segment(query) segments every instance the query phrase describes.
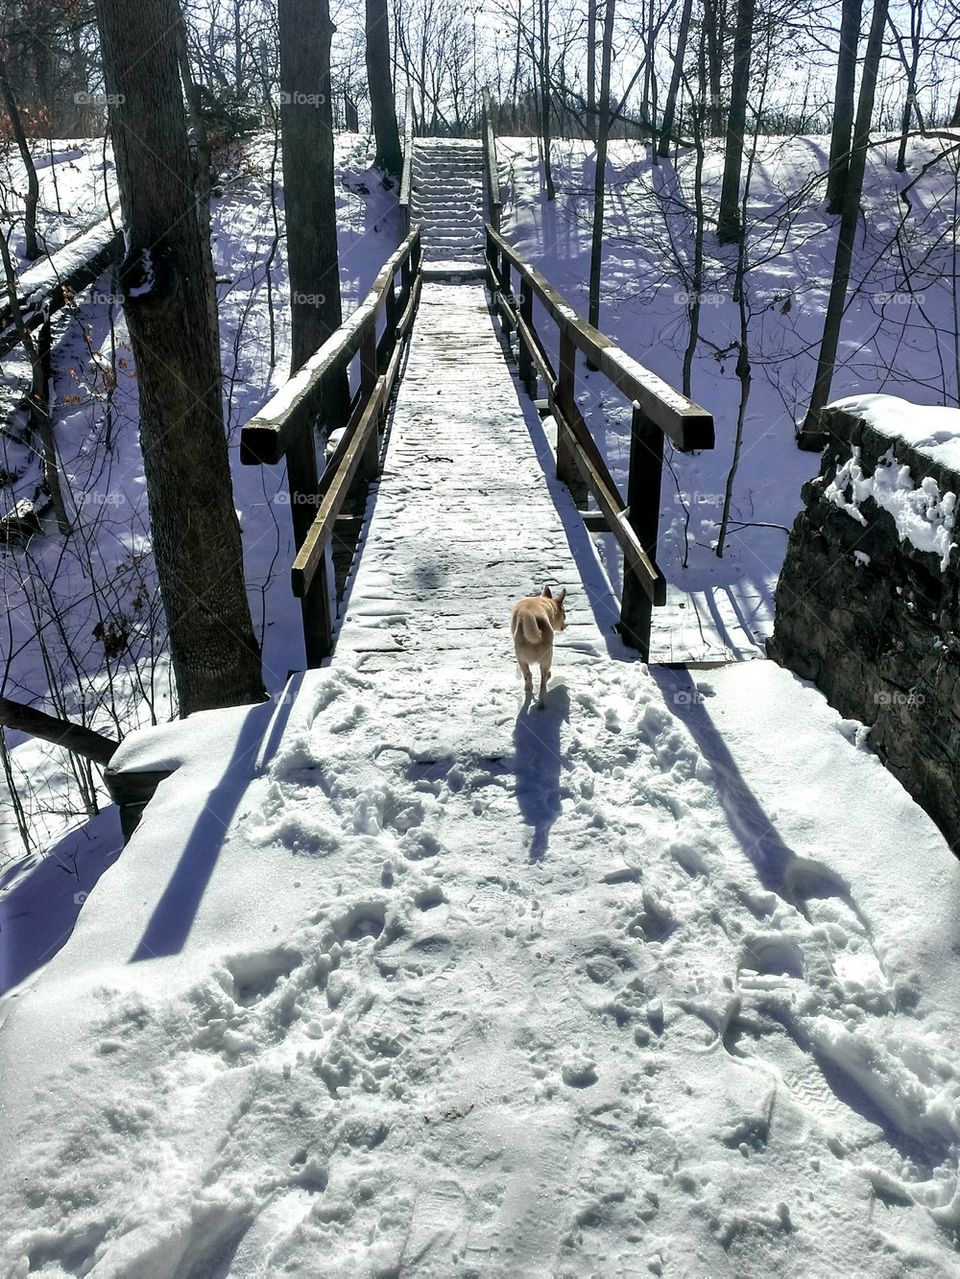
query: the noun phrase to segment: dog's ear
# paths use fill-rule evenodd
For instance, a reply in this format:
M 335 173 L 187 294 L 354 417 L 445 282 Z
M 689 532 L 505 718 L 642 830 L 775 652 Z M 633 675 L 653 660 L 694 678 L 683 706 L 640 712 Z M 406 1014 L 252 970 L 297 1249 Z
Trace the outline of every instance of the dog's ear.
M 553 598 L 549 585 L 546 585 L 544 588 L 542 593 L 544 597 L 549 598 Z
M 557 603 L 563 604 L 566 594 L 566 588 L 563 588 L 557 598 Z

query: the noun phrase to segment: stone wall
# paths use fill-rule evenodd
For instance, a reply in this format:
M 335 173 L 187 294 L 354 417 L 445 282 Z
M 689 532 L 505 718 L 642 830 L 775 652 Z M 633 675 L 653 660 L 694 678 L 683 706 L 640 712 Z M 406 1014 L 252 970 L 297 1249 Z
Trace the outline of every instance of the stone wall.
M 831 407 L 823 415 L 828 436 L 819 476 L 803 487 L 804 507 L 794 525 L 777 591 L 775 632 L 767 646 L 770 656 L 802 677 L 813 680 L 840 713 L 870 725 L 869 744 L 940 827 L 955 852 L 960 852 L 960 626 L 958 549 L 952 543 L 951 495 L 960 494 L 960 473 L 873 424 L 869 413 Z M 922 544 L 941 539 L 936 549 L 917 549 L 886 507 L 902 499 L 920 510 L 913 539 Z M 878 474 L 880 501 L 863 494 Z M 911 468 L 898 479 L 896 467 Z M 882 495 L 892 486 L 894 498 Z

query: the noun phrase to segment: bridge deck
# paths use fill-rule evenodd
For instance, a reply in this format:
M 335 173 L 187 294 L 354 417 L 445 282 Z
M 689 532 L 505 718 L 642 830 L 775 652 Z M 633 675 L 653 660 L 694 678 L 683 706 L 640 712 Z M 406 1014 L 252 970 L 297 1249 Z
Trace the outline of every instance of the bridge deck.
M 382 476 L 373 496 L 372 514 L 338 640 L 335 664 L 348 656 L 366 670 L 406 652 L 420 662 L 468 653 L 482 660 L 513 660 L 508 618 L 514 600 L 547 584 L 568 589 L 571 599 L 557 667 L 607 652 L 591 606 L 601 595 L 583 583 L 583 562 L 576 566 L 568 535 L 581 525 L 568 490 L 544 471 L 550 459 L 537 456 L 537 436 L 543 439 L 537 416 L 506 363 L 481 284 L 425 283 L 412 336 L 408 364 L 399 389 Z M 609 630 L 617 618 L 610 600 Z

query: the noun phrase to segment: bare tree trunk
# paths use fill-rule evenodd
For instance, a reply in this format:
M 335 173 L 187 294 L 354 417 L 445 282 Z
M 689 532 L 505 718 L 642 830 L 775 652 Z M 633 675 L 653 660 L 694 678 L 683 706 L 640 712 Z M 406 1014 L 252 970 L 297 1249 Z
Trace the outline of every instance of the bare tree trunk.
M 841 211 L 848 170 L 850 142 L 854 122 L 856 66 L 862 14 L 862 0 L 843 0 L 840 31 L 840 38 L 835 89 L 834 114 L 830 150 L 826 197 L 828 211 L 835 214 Z
M 550 0 L 539 0 L 540 28 L 540 67 L 539 72 L 541 104 L 541 127 L 544 150 L 544 172 L 547 201 L 554 201 L 556 192 L 552 174 L 551 155 L 551 108 L 550 51 L 549 42 Z
M 234 38 L 234 88 L 236 104 L 239 109 L 242 99 L 243 75 L 242 45 L 243 27 L 241 9 L 241 0 L 233 0 Z
M 117 176 L 128 247 L 120 278 L 138 375 L 141 443 L 147 486 L 153 543 L 182 715 L 212 707 L 257 702 L 264 697 L 259 654 L 244 583 L 240 530 L 234 506 L 222 412 L 218 336 L 211 328 L 202 270 L 201 232 L 196 214 L 176 45 L 179 17 L 177 0 L 155 0 L 139 9 L 134 23 L 126 0 L 96 0 Z
M 704 250 L 705 220 L 703 194 L 703 174 L 705 155 L 703 132 L 709 109 L 704 110 L 706 95 L 706 63 L 704 46 L 701 42 L 698 64 L 698 100 L 694 102 L 691 115 L 693 123 L 693 135 L 695 150 L 694 183 L 694 256 L 692 280 L 692 297 L 688 299 L 689 307 L 689 331 L 682 364 L 682 391 L 688 398 L 692 397 L 692 367 L 698 344 L 704 276 Z
M 716 236 L 721 243 L 735 243 L 740 236 L 740 188 L 754 18 L 754 0 L 739 0 L 734 45 L 734 60 L 725 150 L 725 158 Z
M 765 98 L 771 67 L 771 31 L 768 25 L 762 85 L 743 187 L 739 236 L 737 244 L 737 262 L 734 286 L 734 300 L 738 303 L 739 326 L 738 352 L 735 372 L 740 385 L 740 392 L 735 433 L 733 454 L 724 489 L 724 496 L 715 555 L 722 559 L 730 522 L 735 482 L 741 460 L 744 431 L 752 380 L 749 350 L 749 313 L 745 282 L 748 269 L 747 252 L 747 211 L 754 164 L 757 156 L 757 139 L 760 115 Z
M 875 0 L 863 66 L 855 127 L 840 223 L 831 290 L 828 302 L 815 382 L 810 403 L 798 440 L 799 447 L 812 451 L 818 451 L 824 443 L 819 423 L 820 411 L 828 402 L 832 382 L 849 278 L 862 190 L 884 28 L 887 20 L 888 0 Z
M 587 0 L 587 46 L 586 99 L 588 135 L 592 140 L 597 141 L 596 59 L 598 0 Z
M 25 236 L 25 257 L 32 262 L 42 255 L 38 244 L 36 230 L 39 195 L 39 185 L 35 166 L 26 136 L 22 124 L 21 116 L 10 85 L 2 59 L 0 59 L 0 90 L 13 135 L 26 171 L 27 185 L 24 226 Z
M 287 249 L 292 317 L 292 370 L 298 369 L 342 322 L 334 182 L 334 146 L 330 92 L 330 48 L 333 31 L 328 0 L 279 0 L 282 146 Z M 346 373 L 331 392 L 321 411 L 322 425 L 329 429 L 341 425 L 348 398 Z
M 650 0 L 648 8 L 648 23 L 645 61 L 649 70 L 649 124 L 651 144 L 651 164 L 656 167 L 659 163 L 657 152 L 657 99 L 658 85 L 655 55 L 659 27 L 656 21 L 653 0 Z
M 589 286 L 588 319 L 593 326 L 599 327 L 600 286 L 605 196 L 605 170 L 610 121 L 610 89 L 615 0 L 605 0 L 601 62 L 601 77 L 591 250 Z
M 662 157 L 668 157 L 676 110 L 676 103 L 681 81 L 692 10 L 692 0 L 683 0 L 677 40 L 677 46 L 671 78 L 665 103 L 657 154 Z
M 910 0 L 910 39 L 911 49 L 909 59 L 907 58 L 899 32 L 893 27 L 894 34 L 907 79 L 905 100 L 901 122 L 901 134 L 895 171 L 902 173 L 906 171 L 906 153 L 911 116 L 916 113 L 919 128 L 923 128 L 922 118 L 916 96 L 917 74 L 921 50 L 921 38 L 923 13 L 922 0 Z
M 713 137 L 722 136 L 724 131 L 722 108 L 723 21 L 724 15 L 722 0 L 703 0 L 703 23 L 706 39 L 706 51 L 709 87 L 708 126 L 709 135 Z
M 385 173 L 397 176 L 401 173 L 403 161 L 398 128 L 391 70 L 387 0 L 366 0 L 365 16 L 366 62 L 372 120 L 376 142 L 376 165 Z
M 209 321 L 213 332 L 219 336 L 218 304 L 216 289 L 216 276 L 212 253 L 210 204 L 211 194 L 211 155 L 206 126 L 203 114 L 200 88 L 193 77 L 188 54 L 185 22 L 178 4 L 180 19 L 177 30 L 177 51 L 181 79 L 188 107 L 190 123 L 196 139 L 196 149 L 193 155 L 194 179 L 204 281 Z
M 960 127 L 960 93 L 958 93 L 957 100 L 950 121 L 950 127 Z
M 523 26 L 522 17 L 522 0 L 517 0 L 516 33 L 516 38 L 514 54 L 514 65 L 512 81 L 512 131 L 517 132 L 519 125 L 519 85 L 521 70 L 522 33 Z

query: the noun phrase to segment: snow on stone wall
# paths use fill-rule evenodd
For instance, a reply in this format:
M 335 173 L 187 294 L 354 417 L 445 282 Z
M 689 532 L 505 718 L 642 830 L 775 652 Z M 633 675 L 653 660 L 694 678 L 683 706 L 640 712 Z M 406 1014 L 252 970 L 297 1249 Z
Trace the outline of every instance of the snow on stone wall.
M 960 410 L 910 405 L 897 397 L 876 395 L 840 400 L 825 410 L 823 420 L 828 436 L 819 475 L 803 488 L 804 507 L 795 522 L 777 592 L 775 632 L 769 644 L 770 655 L 803 677 L 814 681 L 837 709 L 870 725 L 870 744 L 940 826 L 956 851 L 960 846 L 960 555 L 957 550 L 956 507 L 960 484 Z

